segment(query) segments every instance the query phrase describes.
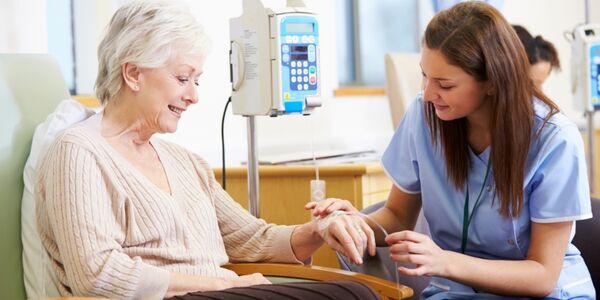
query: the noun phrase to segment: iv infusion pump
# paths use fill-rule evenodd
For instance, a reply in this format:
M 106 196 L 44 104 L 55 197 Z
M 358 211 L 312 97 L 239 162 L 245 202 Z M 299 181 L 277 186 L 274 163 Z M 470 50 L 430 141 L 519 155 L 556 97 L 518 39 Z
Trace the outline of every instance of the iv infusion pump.
M 572 89 L 575 95 L 575 102 L 578 109 L 584 111 L 591 111 L 600 110 L 600 24 L 587 24 L 576 27 L 573 32 L 572 49 Z
M 265 8 L 260 0 L 243 0 L 243 14 L 239 17 L 230 20 L 230 67 L 232 87 L 232 104 L 234 114 L 249 116 L 265 115 L 272 116 L 291 114 L 310 114 L 315 107 L 321 106 L 320 91 L 319 34 L 319 23 L 316 15 L 306 9 L 302 1 L 288 1 L 287 7 L 277 9 Z

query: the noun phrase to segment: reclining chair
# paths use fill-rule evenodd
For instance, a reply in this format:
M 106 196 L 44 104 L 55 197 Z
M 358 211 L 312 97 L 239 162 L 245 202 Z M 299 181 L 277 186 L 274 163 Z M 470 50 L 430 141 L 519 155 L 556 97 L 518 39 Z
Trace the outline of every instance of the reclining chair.
M 598 238 L 600 231 L 600 199 L 592 197 L 591 202 L 593 218 L 576 222 L 576 234 L 572 242 L 581 252 L 581 254 L 588 268 L 595 288 L 597 292 L 600 291 L 600 256 L 597 255 L 600 253 L 600 241 Z
M 23 188 L 23 169 L 30 150 L 31 141 L 36 125 L 44 120 L 55 108 L 60 101 L 70 97 L 61 74 L 56 64 L 48 55 L 30 54 L 0 54 L 0 175 L 0 227 L 3 232 L 0 238 L 0 287 L 0 299 L 26 299 L 23 278 L 21 228 L 21 203 Z M 279 264 L 251 264 L 230 264 L 225 266 L 240 275 L 259 272 L 274 282 L 285 282 L 305 280 L 314 281 L 344 279 L 357 280 L 371 287 L 384 299 L 393 299 L 406 298 L 412 296 L 412 289 L 405 286 L 398 288 L 394 282 L 362 274 L 323 267 Z

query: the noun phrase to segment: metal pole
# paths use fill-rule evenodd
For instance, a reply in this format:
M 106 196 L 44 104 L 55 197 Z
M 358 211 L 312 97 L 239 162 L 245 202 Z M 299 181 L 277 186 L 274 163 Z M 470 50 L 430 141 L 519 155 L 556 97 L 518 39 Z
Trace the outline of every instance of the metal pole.
M 593 194 L 595 187 L 594 188 L 595 182 L 594 178 L 595 176 L 594 152 L 595 144 L 595 140 L 594 111 L 594 107 L 590 105 L 589 111 L 586 112 L 588 131 L 588 165 L 590 188 L 590 193 Z M 588 24 L 590 23 L 590 19 L 589 0 L 585 0 L 585 23 Z
M 258 161 L 257 141 L 255 123 L 255 116 L 247 116 L 248 161 L 247 165 L 248 185 L 248 194 L 249 212 L 254 216 L 258 218 L 260 217 L 259 202 L 259 184 Z
M 590 187 L 590 193 L 593 194 L 594 192 L 594 188 L 595 182 L 594 178 L 595 174 L 594 166 L 595 168 L 594 160 L 595 162 L 594 155 L 595 142 L 594 131 L 594 111 L 592 110 L 587 112 L 586 112 L 588 127 L 588 167 Z
M 589 0 L 586 0 L 585 3 L 585 8 L 584 6 L 585 12 L 585 24 L 589 24 L 590 22 L 590 15 L 589 4 Z
M 358 0 L 354 0 L 351 4 L 352 16 L 353 48 L 354 66 L 354 77 L 353 79 L 355 84 L 364 85 L 364 80 L 362 73 L 363 68 L 362 65 L 362 53 L 360 45 L 361 41 L 360 31 L 359 6 Z

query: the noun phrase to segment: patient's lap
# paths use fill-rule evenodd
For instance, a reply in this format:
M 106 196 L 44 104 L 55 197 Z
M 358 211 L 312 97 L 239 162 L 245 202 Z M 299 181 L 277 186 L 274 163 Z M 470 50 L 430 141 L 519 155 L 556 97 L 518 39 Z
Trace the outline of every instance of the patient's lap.
M 376 293 L 368 287 L 356 281 L 342 280 L 338 281 L 310 282 L 301 282 L 267 285 L 259 285 L 247 287 L 235 288 L 217 291 L 190 293 L 183 296 L 174 297 L 169 299 L 193 300 L 216 299 L 240 300 L 245 299 L 271 299 L 276 300 L 299 299 L 312 299 L 316 300 L 323 299 L 366 300 L 373 299 L 379 299 Z

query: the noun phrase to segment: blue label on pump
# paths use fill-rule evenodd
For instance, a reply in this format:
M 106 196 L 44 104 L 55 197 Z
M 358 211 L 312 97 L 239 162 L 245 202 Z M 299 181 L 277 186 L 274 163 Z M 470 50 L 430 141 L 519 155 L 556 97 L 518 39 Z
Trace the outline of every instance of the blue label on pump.
M 319 81 L 317 77 L 319 68 L 318 63 L 317 51 L 319 40 L 318 27 L 318 23 L 315 17 L 308 15 L 292 15 L 281 18 L 280 31 L 281 70 L 282 96 L 284 107 L 286 112 L 302 112 L 306 96 L 312 96 L 318 94 Z
M 591 104 L 594 110 L 600 110 L 600 44 L 595 44 L 590 47 L 590 76 L 591 74 L 590 83 L 590 89 L 591 87 L 590 94 Z

